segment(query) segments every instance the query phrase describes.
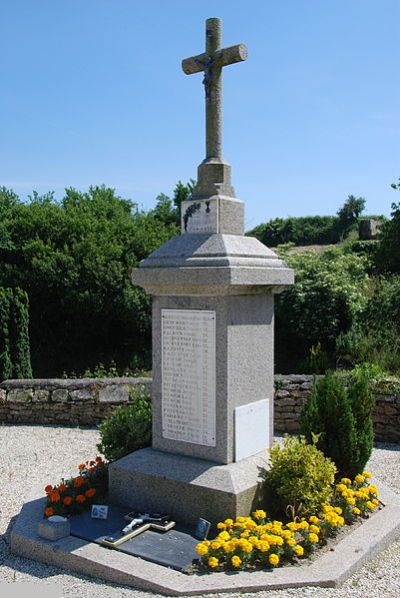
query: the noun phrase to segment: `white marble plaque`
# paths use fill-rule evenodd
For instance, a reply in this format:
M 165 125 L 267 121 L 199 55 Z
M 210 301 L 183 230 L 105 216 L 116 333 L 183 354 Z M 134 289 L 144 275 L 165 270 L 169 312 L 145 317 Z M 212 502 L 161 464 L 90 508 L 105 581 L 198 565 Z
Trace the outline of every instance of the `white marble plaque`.
M 265 399 L 238 407 L 234 410 L 235 426 L 235 462 L 258 453 L 266 449 L 270 444 L 269 400 Z
M 199 233 L 218 232 L 218 202 L 215 200 L 198 200 L 182 202 L 182 206 L 181 210 L 182 216 L 182 233 Z
M 216 446 L 216 385 L 215 374 L 216 366 L 215 343 L 215 312 L 202 310 L 161 309 L 162 373 L 162 434 L 164 438 L 209 446 Z

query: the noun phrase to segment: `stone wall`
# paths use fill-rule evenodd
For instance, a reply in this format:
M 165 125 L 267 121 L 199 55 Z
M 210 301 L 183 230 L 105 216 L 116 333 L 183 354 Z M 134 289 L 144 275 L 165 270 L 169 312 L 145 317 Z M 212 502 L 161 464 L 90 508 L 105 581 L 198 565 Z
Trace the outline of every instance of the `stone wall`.
M 150 394 L 151 378 L 111 378 L 109 379 L 82 379 L 70 380 L 58 379 L 8 380 L 0 384 L 0 422 L 11 423 L 63 424 L 72 425 L 97 425 L 118 406 L 129 402 L 129 394 L 132 389 L 138 386 L 146 387 Z M 299 428 L 299 417 L 304 400 L 311 388 L 313 377 L 309 375 L 275 375 L 275 432 L 297 432 Z M 400 384 L 389 381 L 381 381 L 372 385 L 372 391 L 375 397 L 376 403 L 373 416 L 376 440 L 400 443 Z
M 274 419 L 276 432 L 299 432 L 299 418 L 303 403 L 310 390 L 313 380 L 313 376 L 307 375 L 275 375 L 275 412 Z M 400 383 L 387 380 L 371 383 L 371 390 L 376 402 L 373 414 L 374 427 L 376 440 L 388 442 L 400 442 Z
M 129 394 L 132 389 L 138 386 L 146 387 L 150 390 L 151 378 L 108 378 L 104 379 L 50 379 L 14 380 L 6 380 L 0 384 L 0 422 L 11 423 L 24 423 L 80 425 L 97 425 L 118 406 L 129 402 Z

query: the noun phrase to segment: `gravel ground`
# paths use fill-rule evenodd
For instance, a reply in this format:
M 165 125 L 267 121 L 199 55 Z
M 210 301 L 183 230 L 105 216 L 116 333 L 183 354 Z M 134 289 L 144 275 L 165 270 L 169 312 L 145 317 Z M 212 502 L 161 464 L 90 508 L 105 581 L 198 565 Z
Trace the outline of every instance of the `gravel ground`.
M 137 591 L 125 586 L 119 586 L 76 574 L 70 574 L 62 570 L 12 555 L 9 548 L 10 534 L 14 519 L 18 514 L 26 494 L 37 485 L 57 482 L 63 476 L 75 475 L 77 464 L 96 455 L 97 431 L 62 427 L 18 426 L 0 425 L 0 477 L 1 481 L 0 508 L 0 584 L 18 582 L 21 588 L 27 588 L 26 584 L 49 584 L 55 588 L 54 596 L 60 595 L 56 588 L 61 588 L 61 597 L 103 598 L 159 596 L 149 592 Z M 250 596 L 261 598 L 309 597 L 314 598 L 400 598 L 400 541 L 397 541 L 353 576 L 339 589 L 310 588 L 262 592 L 255 594 L 240 593 L 241 597 Z M 374 473 L 378 488 L 380 479 L 400 494 L 400 445 L 378 444 L 367 467 Z M 219 594 L 227 598 L 233 598 L 239 594 Z

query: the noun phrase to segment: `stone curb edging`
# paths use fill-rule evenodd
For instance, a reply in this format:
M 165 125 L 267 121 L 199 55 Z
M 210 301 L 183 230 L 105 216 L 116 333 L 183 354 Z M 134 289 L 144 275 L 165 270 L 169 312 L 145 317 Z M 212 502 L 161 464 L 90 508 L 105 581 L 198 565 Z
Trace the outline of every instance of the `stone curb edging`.
M 379 483 L 381 501 L 385 507 L 344 536 L 332 551 L 326 552 L 310 564 L 306 561 L 300 566 L 279 568 L 268 572 L 258 571 L 254 572 L 218 573 L 190 576 L 120 552 L 106 549 L 71 536 L 53 543 L 39 538 L 36 532 L 38 522 L 42 517 L 46 497 L 36 495 L 25 502 L 11 533 L 11 549 L 14 554 L 115 583 L 157 592 L 168 595 L 198 595 L 217 592 L 254 591 L 312 586 L 333 587 L 342 584 L 348 577 L 392 542 L 400 535 L 400 496 L 383 484 Z

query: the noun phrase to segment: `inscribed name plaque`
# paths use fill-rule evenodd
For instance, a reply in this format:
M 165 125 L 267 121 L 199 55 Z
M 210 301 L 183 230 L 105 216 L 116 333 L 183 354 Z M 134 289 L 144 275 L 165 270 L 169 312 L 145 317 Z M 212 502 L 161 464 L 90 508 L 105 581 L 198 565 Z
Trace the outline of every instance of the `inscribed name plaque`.
M 162 434 L 164 438 L 209 446 L 216 446 L 216 385 L 215 374 L 216 366 L 215 343 L 215 311 L 202 310 L 161 309 L 162 355 Z

